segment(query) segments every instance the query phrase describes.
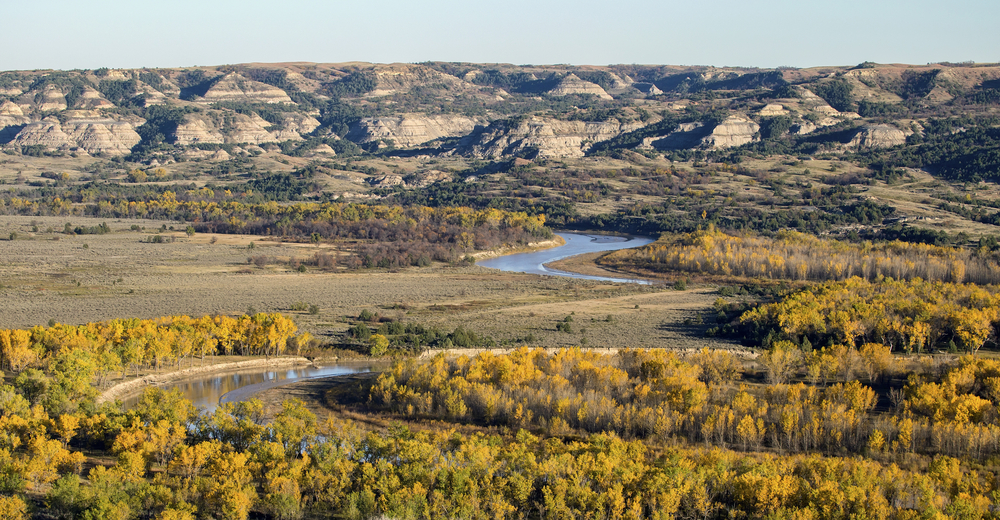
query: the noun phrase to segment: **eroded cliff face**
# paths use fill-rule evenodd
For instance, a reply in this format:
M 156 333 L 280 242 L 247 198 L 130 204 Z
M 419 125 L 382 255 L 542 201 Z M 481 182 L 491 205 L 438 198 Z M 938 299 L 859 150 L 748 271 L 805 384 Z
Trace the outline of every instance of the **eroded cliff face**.
M 74 108 L 81 109 L 103 109 L 114 108 L 115 105 L 102 96 L 101 93 L 94 89 L 89 87 L 84 89 L 76 101 Z
M 610 100 L 614 99 L 602 87 L 594 83 L 588 82 L 581 79 L 574 74 L 569 74 L 561 80 L 555 88 L 551 89 L 548 93 L 554 96 L 563 96 L 573 94 L 578 94 L 593 95 L 600 99 Z
M 55 85 L 49 84 L 38 94 L 36 94 L 34 101 L 36 105 L 36 109 L 40 112 L 57 111 L 66 110 L 68 107 L 65 94 L 59 89 Z
M 18 146 L 42 146 L 49 150 L 83 151 L 89 154 L 122 155 L 129 153 L 132 147 L 140 142 L 140 136 L 134 129 L 142 124 L 142 120 L 117 120 L 85 113 L 63 122 L 51 116 L 39 121 L 27 124 L 16 134 L 11 144 Z
M 218 80 L 208 89 L 199 101 L 205 103 L 230 102 L 278 103 L 292 103 L 291 99 L 285 91 L 270 85 L 248 79 L 236 73 L 229 73 Z
M 668 150 L 677 150 L 698 147 L 701 143 L 702 139 L 707 135 L 709 131 L 702 122 L 691 122 L 680 124 L 672 131 L 665 135 L 649 137 L 645 138 L 639 148 L 647 149 Z
M 205 118 L 188 116 L 182 123 L 178 125 L 174 134 L 174 143 L 180 145 L 188 145 L 201 143 L 216 144 L 221 144 L 225 142 L 225 137 L 216 129 L 214 124 L 209 122 Z
M 771 118 L 787 118 L 788 135 L 796 137 L 856 118 L 861 129 L 850 139 L 839 134 L 828 143 L 831 147 L 880 148 L 904 143 L 911 121 L 897 117 L 897 127 L 881 124 L 894 118 L 864 118 L 853 112 L 839 112 L 816 94 L 819 85 L 842 80 L 851 84 L 853 100 L 893 104 L 917 100 L 930 107 L 943 103 L 977 104 L 971 94 L 993 92 L 1000 84 L 1000 66 L 917 66 L 883 65 L 750 72 L 730 68 L 613 66 L 525 66 L 459 63 L 387 64 L 354 63 L 334 64 L 286 63 L 167 69 L 10 72 L 0 77 L 0 146 L 38 145 L 81 152 L 123 154 L 140 122 L 120 116 L 127 113 L 154 115 L 161 112 L 144 112 L 144 106 L 197 107 L 201 112 L 188 114 L 170 140 L 181 147 L 198 143 L 260 145 L 299 140 L 313 134 L 329 138 L 349 125 L 347 140 L 416 149 L 447 138 L 461 138 L 460 145 L 444 144 L 444 153 L 457 153 L 486 158 L 499 158 L 527 152 L 547 157 L 573 157 L 585 154 L 593 144 L 639 128 L 668 112 L 686 123 L 674 131 L 653 136 L 644 134 L 640 147 L 657 150 L 738 147 L 759 139 L 759 125 L 768 125 Z M 770 89 L 772 94 L 751 105 L 732 105 L 727 119 L 717 125 L 688 120 L 684 110 L 702 103 L 688 94 L 702 88 L 716 90 Z M 614 108 L 588 99 L 569 109 L 558 97 L 573 95 L 620 99 Z M 190 150 L 145 151 L 141 159 L 167 161 Z M 576 118 L 615 119 L 604 122 L 565 121 L 567 109 Z M 334 151 L 312 147 L 306 153 L 329 157 Z M 255 104 L 237 108 L 214 105 L 223 102 Z M 621 147 L 633 148 L 636 141 L 628 140 Z M 357 120 L 360 114 L 382 114 Z M 319 129 L 319 118 L 331 124 Z M 509 120 L 512 113 L 528 115 Z M 621 123 L 638 119 L 646 123 Z
M 25 125 L 31 123 L 31 119 L 25 115 L 20 106 L 10 101 L 7 101 L 0 105 L 0 144 L 5 144 L 14 139 L 18 132 L 22 130 Z
M 867 125 L 860 128 L 847 146 L 856 149 L 864 149 L 885 148 L 905 144 L 906 140 L 907 134 L 894 126 L 885 124 L 880 124 L 876 125 Z
M 229 143 L 238 144 L 245 143 L 255 145 L 303 139 L 302 135 L 310 133 L 321 124 L 313 117 L 299 113 L 285 113 L 283 121 L 277 124 L 272 123 L 255 114 L 246 115 L 234 113 L 208 112 L 188 115 L 175 131 L 174 144 L 189 145 L 200 143 L 219 144 Z
M 541 157 L 583 157 L 593 144 L 643 127 L 640 123 L 620 123 L 616 121 L 602 122 L 564 121 L 538 117 L 529 117 L 513 123 L 508 120 L 495 122 L 481 132 L 473 133 L 461 142 L 456 152 L 486 159 L 492 159 L 534 150 Z
M 369 97 L 378 97 L 409 93 L 416 88 L 428 88 L 441 91 L 445 93 L 469 95 L 478 97 L 493 98 L 492 94 L 488 93 L 484 88 L 454 76 L 432 69 L 418 65 L 402 64 L 393 64 L 374 67 L 369 71 L 375 82 L 375 89 L 364 96 Z
M 399 147 L 414 147 L 440 138 L 465 136 L 485 121 L 469 117 L 457 115 L 439 115 L 405 114 L 397 117 L 365 118 L 352 126 L 346 138 L 359 143 L 381 142 L 386 144 L 390 142 Z
M 703 138 L 702 142 L 706 147 L 720 149 L 741 146 L 760 139 L 758 133 L 760 126 L 745 116 L 731 116 L 719 124 L 712 130 L 710 134 Z

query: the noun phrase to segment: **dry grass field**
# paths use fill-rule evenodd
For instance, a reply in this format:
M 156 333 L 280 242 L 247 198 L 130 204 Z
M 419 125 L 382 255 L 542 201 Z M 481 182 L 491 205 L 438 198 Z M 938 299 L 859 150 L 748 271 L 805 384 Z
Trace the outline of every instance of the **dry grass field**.
M 151 221 L 106 221 L 112 232 L 104 235 L 69 235 L 59 232 L 66 226 L 98 226 L 104 220 L 73 217 L 0 217 L 0 237 L 16 233 L 17 240 L 0 240 L 0 328 L 26 328 L 54 321 L 73 324 L 127 317 L 150 318 L 167 315 L 239 314 L 251 310 L 292 314 L 300 329 L 333 340 L 348 328 L 348 320 L 365 308 L 391 318 L 451 330 L 459 326 L 501 342 L 553 346 L 698 348 L 719 343 L 701 337 L 697 327 L 684 327 L 683 322 L 709 310 L 717 297 L 711 286 L 676 292 L 666 287 L 607 283 L 495 271 L 475 266 L 453 267 L 442 264 L 393 272 L 382 270 L 327 272 L 309 267 L 304 274 L 276 264 L 260 267 L 247 262 L 251 256 L 309 258 L 317 250 L 313 245 L 283 244 L 250 236 L 196 234 L 190 238 L 180 231 L 157 232 L 176 223 Z M 290 310 L 297 301 L 318 306 L 318 314 Z M 556 323 L 573 315 L 572 333 L 556 331 Z M 566 269 L 597 269 L 585 259 Z M 171 239 L 163 243 L 146 243 L 147 237 L 158 234 Z M 146 231 L 130 230 L 135 223 Z

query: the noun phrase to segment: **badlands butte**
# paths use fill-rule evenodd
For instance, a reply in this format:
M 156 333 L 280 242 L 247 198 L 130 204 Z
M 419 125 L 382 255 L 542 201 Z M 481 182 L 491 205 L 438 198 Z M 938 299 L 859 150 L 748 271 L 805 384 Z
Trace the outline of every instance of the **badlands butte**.
M 732 233 L 772 235 L 787 230 L 855 241 L 893 239 L 939 245 L 993 247 L 1000 216 L 995 178 L 1000 170 L 1000 65 L 975 63 L 893 64 L 768 69 L 690 66 L 540 66 L 429 62 L 416 64 L 320 63 L 251 64 L 162 69 L 0 71 L 0 204 L 4 257 L 0 280 L 12 326 L 100 319 L 100 297 L 119 315 L 289 310 L 296 301 L 319 305 L 319 314 L 299 317 L 314 332 L 335 337 L 348 327 L 337 319 L 358 313 L 368 300 L 358 295 L 346 307 L 326 287 L 291 278 L 326 273 L 363 286 L 364 275 L 390 271 L 450 279 L 431 300 L 417 301 L 424 280 L 399 279 L 413 294 L 399 294 L 381 279 L 370 300 L 373 308 L 420 310 L 444 327 L 472 322 L 500 307 L 548 301 L 558 309 L 533 312 L 523 329 L 490 318 L 477 331 L 513 341 L 536 333 L 579 300 L 602 300 L 593 284 L 537 281 L 530 289 L 519 286 L 526 277 L 503 278 L 518 295 L 480 294 L 491 283 L 487 271 L 456 262 L 549 239 L 536 229 L 532 239 L 422 234 L 422 240 L 444 242 L 446 251 L 389 255 L 378 244 L 412 241 L 380 230 L 305 229 L 260 209 L 256 221 L 169 211 L 137 213 L 135 207 L 149 202 L 274 204 L 273 208 L 308 202 L 511 211 L 544 218 L 548 228 L 656 236 L 713 228 Z M 711 313 L 714 287 L 746 282 L 604 262 L 592 255 L 571 265 L 576 270 L 628 269 L 668 283 L 689 282 L 700 292 L 676 303 L 656 300 L 663 318 L 649 321 L 648 338 L 675 336 L 677 323 L 702 324 L 701 312 Z M 627 288 L 606 296 L 620 299 L 596 318 L 614 318 L 616 306 L 633 310 L 648 289 Z M 138 245 L 166 240 L 154 255 Z M 618 327 L 605 326 L 608 342 L 620 336 Z M 640 318 L 621 315 L 616 323 L 639 323 Z M 300 286 L 302 298 L 278 287 Z M 130 271 L 128 256 L 144 256 Z M 551 337 L 575 343 L 583 337 Z
M 139 158 L 161 162 L 218 157 L 189 150 L 211 151 L 211 145 L 233 145 L 237 156 L 266 153 L 262 145 L 318 140 L 345 140 L 368 151 L 422 148 L 430 155 L 457 155 L 487 160 L 526 155 L 541 157 L 584 157 L 618 136 L 631 135 L 635 138 L 613 148 L 658 151 L 685 149 L 725 149 L 785 136 L 805 136 L 852 121 L 851 131 L 817 141 L 843 150 L 897 146 L 920 129 L 906 108 L 950 107 L 993 92 L 1000 68 L 970 64 L 913 66 L 864 64 L 857 67 L 767 70 L 736 68 L 651 66 L 549 67 L 439 63 L 378 65 L 357 63 L 336 65 L 293 63 L 169 69 L 5 72 L 0 75 L 0 142 L 8 151 L 37 146 L 47 152 Z M 311 155 L 335 155 L 341 146 L 310 142 Z M 679 122 L 636 134 L 666 119 Z

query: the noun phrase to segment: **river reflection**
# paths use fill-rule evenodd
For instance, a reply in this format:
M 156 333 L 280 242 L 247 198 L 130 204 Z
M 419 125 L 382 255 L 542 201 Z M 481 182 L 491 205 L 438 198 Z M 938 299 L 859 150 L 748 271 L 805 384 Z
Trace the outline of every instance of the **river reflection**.
M 372 367 L 367 364 L 342 364 L 329 366 L 307 366 L 251 369 L 235 372 L 193 376 L 192 379 L 160 385 L 161 389 L 178 389 L 186 399 L 191 400 L 195 406 L 208 412 L 212 411 L 220 404 L 220 400 L 231 402 L 243 400 L 262 390 L 303 379 L 351 374 L 371 371 Z M 122 401 L 126 410 L 138 403 L 139 395 Z
M 652 239 L 644 237 L 628 237 L 597 235 L 589 235 L 561 232 L 556 234 L 567 242 L 563 246 L 532 252 L 507 255 L 477 262 L 478 266 L 508 271 L 606 281 L 621 283 L 633 283 L 648 284 L 644 280 L 595 276 L 567 272 L 546 267 L 546 264 L 569 257 L 587 253 L 609 251 L 642 246 L 651 243 Z

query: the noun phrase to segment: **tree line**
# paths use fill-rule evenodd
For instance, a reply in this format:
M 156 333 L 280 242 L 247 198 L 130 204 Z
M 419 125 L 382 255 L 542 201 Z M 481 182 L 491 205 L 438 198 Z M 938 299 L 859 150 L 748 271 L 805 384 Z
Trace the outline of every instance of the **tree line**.
M 975 352 L 988 345 L 995 345 L 1000 317 L 1000 296 L 996 285 L 983 286 L 925 281 L 918 279 L 910 281 L 887 279 L 872 282 L 854 277 L 847 280 L 822 283 L 796 291 L 777 302 L 761 305 L 744 313 L 739 319 L 745 338 L 752 342 L 765 338 L 786 339 L 799 344 L 807 340 L 814 345 L 841 343 L 853 348 L 866 343 L 880 343 L 902 352 L 930 352 L 936 349 Z
M 679 235 L 663 235 L 658 241 L 643 247 L 613 252 L 601 258 L 599 262 L 610 267 L 667 272 L 675 271 L 761 279 L 814 281 L 843 280 L 854 276 L 871 281 L 884 278 L 989 284 L 1000 282 L 1000 259 L 989 249 L 971 250 L 899 241 L 874 242 L 866 241 L 857 243 L 819 238 L 790 230 L 780 231 L 773 238 L 744 234 L 726 234 L 710 226 L 706 229 Z
M 431 260 L 454 262 L 475 251 L 525 244 L 552 237 L 552 232 L 545 225 L 545 216 L 490 208 L 478 210 L 462 207 L 385 206 L 350 203 L 304 203 L 280 204 L 276 202 L 248 203 L 232 200 L 216 202 L 216 190 L 204 188 L 187 193 L 189 200 L 179 200 L 174 192 L 168 190 L 149 200 L 105 200 L 77 205 L 58 197 L 41 201 L 13 197 L 0 201 L 0 213 L 26 215 L 83 215 L 112 218 L 142 218 L 187 221 L 195 232 L 277 236 L 300 241 L 353 241 L 353 254 L 345 264 L 349 267 L 392 267 L 428 265 Z

